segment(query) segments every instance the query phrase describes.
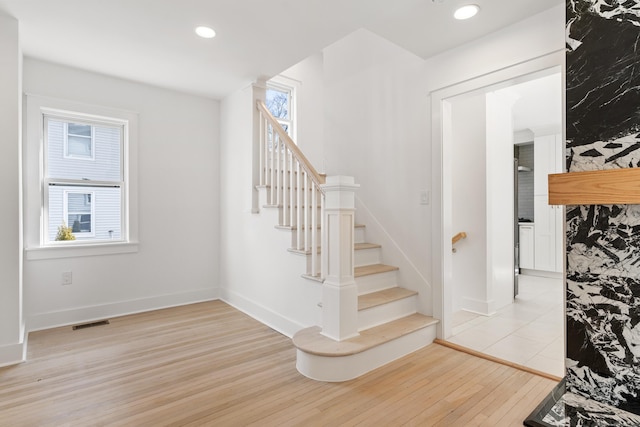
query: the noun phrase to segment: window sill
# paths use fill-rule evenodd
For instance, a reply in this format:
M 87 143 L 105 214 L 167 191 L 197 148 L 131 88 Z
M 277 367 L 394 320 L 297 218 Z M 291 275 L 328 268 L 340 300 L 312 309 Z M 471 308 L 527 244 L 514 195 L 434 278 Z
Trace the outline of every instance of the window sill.
M 56 246 L 25 248 L 26 260 L 38 260 L 62 258 L 71 258 L 88 256 L 112 255 L 117 254 L 134 253 L 138 252 L 138 242 L 119 242 L 117 243 L 83 244 L 82 245 Z

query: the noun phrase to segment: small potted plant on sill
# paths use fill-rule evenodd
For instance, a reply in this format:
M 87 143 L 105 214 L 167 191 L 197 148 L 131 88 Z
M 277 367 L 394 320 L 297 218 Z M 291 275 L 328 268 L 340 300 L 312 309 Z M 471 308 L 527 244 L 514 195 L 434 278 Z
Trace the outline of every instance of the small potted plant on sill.
M 76 240 L 75 236 L 71 227 L 65 226 L 67 225 L 63 223 L 62 225 L 58 227 L 58 230 L 57 235 L 55 240 L 58 241 L 63 241 Z

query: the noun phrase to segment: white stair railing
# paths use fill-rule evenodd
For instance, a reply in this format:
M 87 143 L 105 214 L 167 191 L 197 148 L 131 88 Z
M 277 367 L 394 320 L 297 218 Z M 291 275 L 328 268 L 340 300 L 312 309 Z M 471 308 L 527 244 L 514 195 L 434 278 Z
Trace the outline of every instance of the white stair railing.
M 281 207 L 279 225 L 297 231 L 293 249 L 308 253 L 311 259 L 306 274 L 312 277 L 322 279 L 322 267 L 319 255 L 322 251 L 320 238 L 325 197 L 321 186 L 325 181 L 325 177 L 319 174 L 279 123 L 272 115 L 263 102 L 259 100 L 256 105 L 260 113 L 260 184 L 269 188 L 268 204 Z

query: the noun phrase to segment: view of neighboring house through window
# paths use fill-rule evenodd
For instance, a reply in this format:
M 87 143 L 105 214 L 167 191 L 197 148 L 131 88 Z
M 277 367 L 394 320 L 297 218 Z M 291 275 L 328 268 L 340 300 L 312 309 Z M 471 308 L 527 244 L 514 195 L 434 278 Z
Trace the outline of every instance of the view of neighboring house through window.
M 66 213 L 64 216 L 71 227 L 74 234 L 80 233 L 84 236 L 89 236 L 93 235 L 93 228 L 92 223 L 93 213 L 91 200 L 94 192 L 87 192 L 83 190 L 77 191 L 65 191 L 64 195 L 65 197 L 63 207 L 66 208 Z
M 45 168 L 44 172 L 45 224 L 45 243 L 55 242 L 58 236 L 58 230 L 60 226 L 70 227 L 76 241 L 123 240 L 123 197 L 125 185 L 123 163 L 124 139 L 127 125 L 120 120 L 99 118 L 65 116 L 65 114 L 44 113 Z
M 92 129 L 92 125 L 73 123 L 65 123 L 65 157 L 69 157 L 93 159 L 94 147 L 94 142 Z
M 294 95 L 293 88 L 278 84 L 269 83 L 267 86 L 266 95 L 266 105 L 270 112 L 278 121 L 286 132 L 295 140 L 294 135 L 294 107 Z

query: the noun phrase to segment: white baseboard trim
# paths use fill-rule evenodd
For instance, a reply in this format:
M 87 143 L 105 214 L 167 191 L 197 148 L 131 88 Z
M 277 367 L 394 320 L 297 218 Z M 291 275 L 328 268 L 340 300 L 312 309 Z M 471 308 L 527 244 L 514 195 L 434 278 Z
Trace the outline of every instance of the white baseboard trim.
M 219 288 L 206 288 L 198 290 L 139 299 L 99 305 L 89 306 L 53 312 L 40 313 L 29 315 L 27 321 L 27 328 L 29 332 L 94 321 L 154 310 L 219 299 Z
M 552 272 L 540 270 L 536 270 L 526 269 L 521 268 L 520 271 L 520 275 L 532 276 L 549 278 L 556 279 L 562 279 L 563 277 L 563 273 L 556 272 Z
M 485 316 L 489 316 L 495 313 L 495 311 L 491 309 L 495 301 L 489 300 L 491 301 L 478 300 L 476 299 L 463 297 L 462 306 L 462 310 L 463 310 L 478 314 Z
M 220 299 L 230 305 L 271 328 L 288 337 L 292 338 L 294 334 L 305 327 L 297 322 L 282 315 L 262 305 L 243 296 L 225 289 L 220 289 Z
M 0 346 L 0 368 L 13 365 L 20 364 L 26 360 L 27 344 L 27 334 L 26 332 L 21 343 L 12 344 Z

